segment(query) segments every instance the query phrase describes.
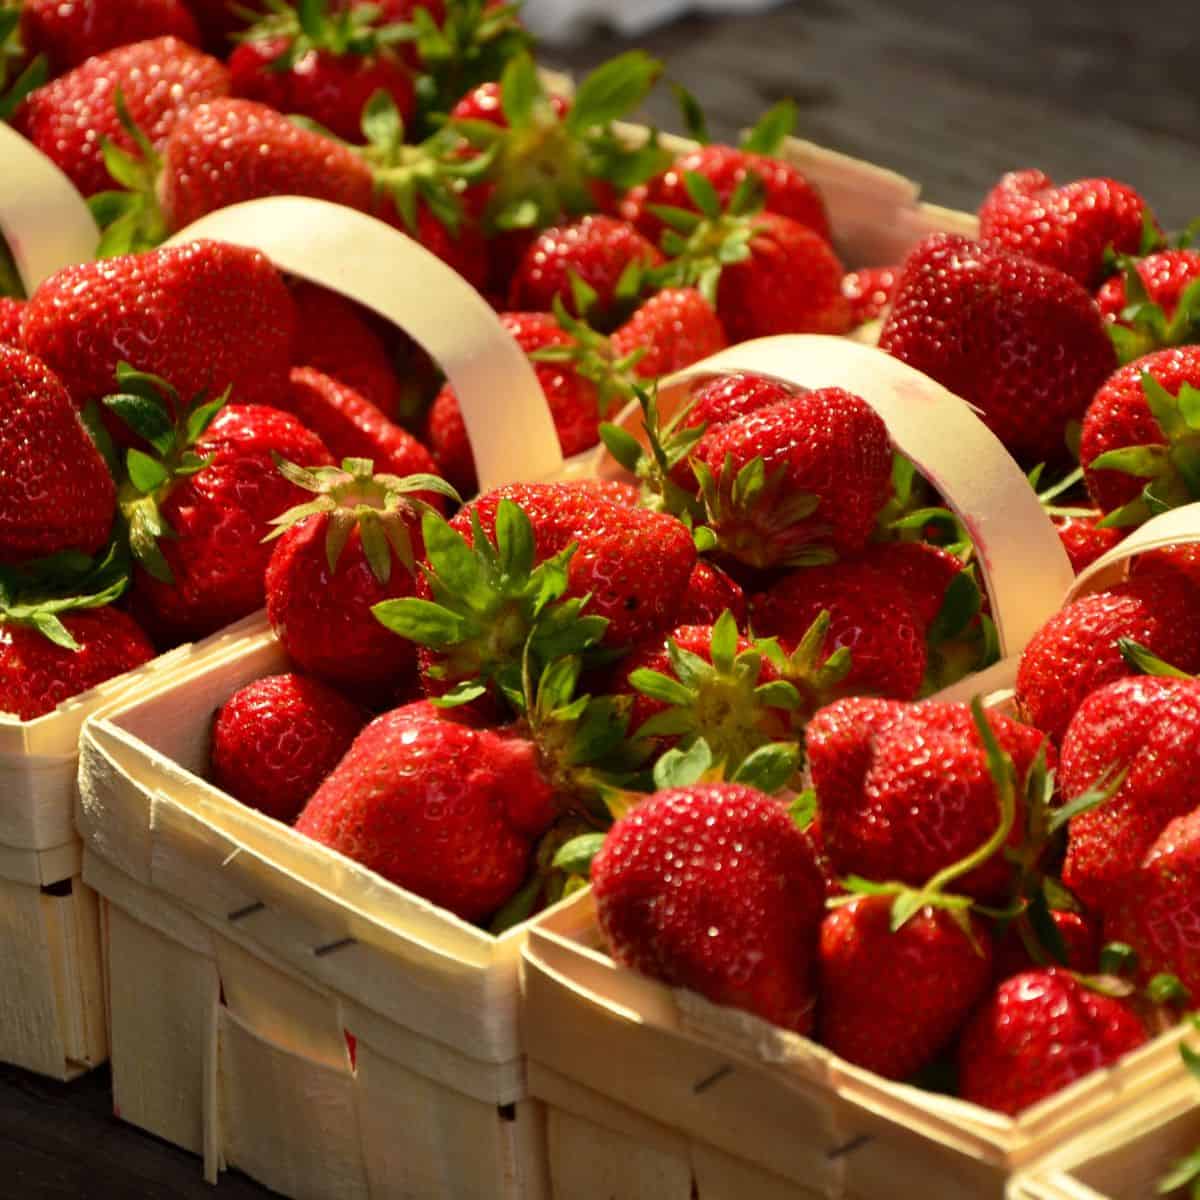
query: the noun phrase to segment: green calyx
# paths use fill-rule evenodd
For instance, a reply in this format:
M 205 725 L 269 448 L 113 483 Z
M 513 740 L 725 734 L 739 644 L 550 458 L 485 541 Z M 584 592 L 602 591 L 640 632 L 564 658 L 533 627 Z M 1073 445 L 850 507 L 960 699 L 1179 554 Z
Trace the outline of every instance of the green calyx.
M 710 645 L 711 663 L 669 639 L 667 649 L 672 676 L 645 667 L 631 673 L 629 683 L 638 692 L 669 707 L 650 718 L 634 733 L 639 740 L 674 737 L 684 749 L 703 739 L 715 765 L 734 774 L 753 753 L 769 743 L 788 740 L 791 730 L 791 715 L 801 704 L 801 695 L 792 683 L 781 680 L 763 681 L 766 648 L 756 643 L 739 652 L 739 633 L 732 613 L 725 611 L 713 627 Z
M 209 465 L 212 457 L 201 457 L 193 449 L 230 396 L 229 389 L 212 401 L 198 396 L 190 407 L 182 404 L 175 388 L 163 378 L 138 371 L 125 362 L 119 363 L 116 375 L 119 391 L 105 398 L 103 404 L 131 430 L 149 445 L 154 454 L 133 447 L 126 452 L 123 477 L 118 486 L 118 501 L 129 532 L 130 548 L 134 558 L 150 575 L 162 582 L 173 583 L 173 576 L 159 545 L 161 539 L 176 536 L 161 514 L 160 506 L 177 480 L 194 475 Z
M 171 232 L 158 195 L 158 186 L 163 167 L 161 157 L 148 137 L 132 119 L 119 84 L 114 93 L 114 104 L 121 126 L 134 142 L 135 152 L 127 151 L 108 138 L 102 139 L 103 158 L 108 172 L 120 188 L 97 193 L 87 200 L 92 215 L 102 232 L 96 255 L 101 258 L 150 250 L 162 244 Z
M 0 122 L 9 120 L 26 97 L 46 82 L 49 76 L 48 65 L 44 56 L 40 55 L 28 63 L 20 33 L 21 3 L 0 3 Z
M 782 465 L 768 475 L 764 459 L 758 456 L 736 469 L 731 454 L 727 454 L 718 476 L 704 463 L 694 459 L 691 464 L 699 485 L 706 524 L 697 543 L 703 550 L 716 549 L 753 567 L 802 567 L 826 564 L 836 560 L 836 553 L 821 541 L 831 533 L 830 527 L 813 520 L 821 502 L 817 495 L 789 490 L 786 465 Z
M 1176 346 L 1200 340 L 1200 278 L 1189 283 L 1182 292 L 1173 313 L 1169 318 L 1162 307 L 1150 298 L 1138 268 L 1139 258 L 1131 256 L 1119 256 L 1115 265 L 1123 276 L 1126 303 L 1120 314 L 1120 321 L 1107 325 L 1107 330 L 1117 352 L 1120 363 L 1124 365 L 1161 348 Z
M 564 599 L 574 546 L 535 566 L 535 538 L 529 518 L 516 504 L 504 499 L 496 510 L 494 542 L 485 535 L 476 510 L 471 511 L 472 539 L 470 543 L 441 517 L 428 511 L 423 514 L 422 529 L 426 559 L 420 568 L 429 586 L 432 599 L 406 598 L 386 601 L 372 608 L 377 619 L 392 631 L 436 652 L 440 661 L 430 674 L 451 689 L 441 702 L 450 705 L 468 703 L 494 691 L 521 712 L 526 698 L 525 677 L 531 671 L 534 678 L 553 660 L 589 651 L 601 641 L 608 624 L 604 618 L 583 615 L 586 598 Z
M 641 51 L 630 51 L 600 66 L 580 83 L 570 110 L 560 118 L 531 57 L 522 53 L 507 63 L 500 80 L 501 100 L 507 128 L 484 121 L 454 120 L 450 125 L 474 147 L 493 156 L 486 178 L 495 187 L 484 219 L 487 233 L 544 228 L 566 218 L 585 215 L 596 208 L 591 183 L 605 180 L 622 192 L 643 182 L 667 167 L 671 159 L 653 137 L 645 145 L 631 149 L 614 130 L 612 125 L 638 107 L 649 93 L 661 71 L 661 64 Z
M 1163 435 L 1164 443 L 1126 447 L 1105 452 L 1086 464 L 1090 471 L 1110 470 L 1148 480 L 1140 495 L 1125 505 L 1107 514 L 1099 526 L 1122 528 L 1136 526 L 1165 511 L 1200 500 L 1200 389 L 1184 383 L 1174 397 L 1149 372 L 1143 371 L 1141 382 L 1148 406 Z
M 702 737 L 685 748 L 676 748 L 661 756 L 654 765 L 652 786 L 657 790 L 682 788 L 710 782 L 730 782 L 752 787 L 769 795 L 780 795 L 790 790 L 800 770 L 802 754 L 799 744 L 778 742 L 764 744 L 747 756 L 735 770 L 715 761 L 712 749 Z M 807 805 L 806 792 L 792 802 L 789 811 L 800 827 L 805 827 L 801 812 Z
M 260 0 L 261 13 L 248 13 L 256 18 L 254 24 L 236 39 L 245 43 L 286 38 L 288 45 L 272 62 L 269 69 L 278 72 L 290 71 L 309 53 L 315 51 L 333 55 L 366 57 L 390 53 L 394 46 L 414 39 L 409 25 L 405 24 L 378 25 L 382 9 L 376 4 L 330 6 L 329 0 Z
M 840 647 L 826 656 L 825 647 L 831 622 L 831 613 L 824 609 L 808 628 L 794 651 L 789 655 L 774 638 L 756 640 L 755 644 L 774 668 L 780 679 L 788 684 L 796 694 L 797 702 L 791 711 L 793 728 L 801 729 L 815 712 L 844 694 L 841 687 L 852 667 L 852 653 L 848 647 Z
M 1146 647 L 1129 638 L 1119 638 L 1117 644 L 1124 660 L 1138 674 L 1167 678 L 1192 679 L 1196 677 L 1176 667 L 1160 658 Z
M 292 508 L 271 522 L 275 528 L 263 541 L 273 540 L 310 517 L 327 515 L 326 555 L 329 571 L 333 574 L 352 531 L 358 528 L 365 558 L 377 580 L 386 585 L 391 578 L 393 554 L 411 575 L 417 572 L 411 532 L 412 523 L 431 507 L 417 497 L 420 492 L 445 496 L 457 504 L 460 500 L 456 491 L 438 475 L 418 474 L 402 478 L 386 474 L 374 475 L 372 460 L 347 457 L 339 467 L 305 468 L 277 459 L 279 472 L 295 485 L 315 495 L 315 499 Z

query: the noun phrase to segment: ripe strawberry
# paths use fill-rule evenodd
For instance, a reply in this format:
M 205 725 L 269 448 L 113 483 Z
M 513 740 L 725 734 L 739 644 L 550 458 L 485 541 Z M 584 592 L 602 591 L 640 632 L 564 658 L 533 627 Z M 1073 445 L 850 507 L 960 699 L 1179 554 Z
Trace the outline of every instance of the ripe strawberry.
M 1097 293 L 1097 301 L 1105 320 L 1130 332 L 1129 336 L 1115 335 L 1124 363 L 1162 346 L 1195 341 L 1200 293 L 1200 251 L 1189 249 L 1166 249 L 1138 258 L 1123 259 L 1124 271 L 1107 279 Z M 1131 305 L 1136 311 L 1125 315 Z
M 229 95 L 229 74 L 219 61 L 170 36 L 119 47 L 96 56 L 31 94 L 16 115 L 14 125 L 65 172 L 85 197 L 115 187 L 105 160 L 103 145 L 106 139 L 133 155 L 138 148 L 118 114 L 115 98 L 119 89 L 130 119 L 160 151 L 183 113 L 201 103 Z
M 931 1061 L 950 1042 L 975 1004 L 985 994 L 992 975 L 992 943 L 985 924 L 968 915 L 968 933 L 945 908 L 924 907 L 895 931 L 891 930 L 894 896 L 861 896 L 831 911 L 822 922 L 819 947 L 820 980 L 819 1039 L 842 1058 L 890 1079 L 906 1079 Z
M 968 1101 L 1013 1116 L 1095 1070 L 1110 1065 L 1147 1041 L 1145 1030 L 1133 1010 L 1120 1001 L 1091 990 L 1075 976 L 1059 968 L 1043 968 L 1014 976 L 1000 984 L 990 999 L 976 1012 L 965 1029 L 958 1052 L 960 1094 Z
M 835 387 L 797 396 L 711 430 L 697 444 L 694 455 L 709 524 L 722 551 L 751 566 L 800 565 L 810 560 L 820 545 L 828 545 L 841 555 L 861 550 L 873 530 L 875 518 L 890 493 L 892 455 L 889 434 L 881 418 L 860 398 Z
M 292 369 L 288 393 L 276 406 L 293 415 L 318 436 L 336 458 L 370 458 L 382 473 L 403 476 L 420 473 L 438 474 L 430 452 L 412 435 L 391 421 L 353 389 L 315 370 L 306 367 Z
M 1133 672 L 1122 656 L 1118 643 L 1123 638 L 1137 642 L 1159 657 L 1186 671 L 1200 670 L 1200 623 L 1196 615 L 1196 596 L 1190 585 L 1176 579 L 1135 579 L 1073 602 L 1049 620 L 1028 644 L 1022 654 L 1016 682 L 1016 699 L 1025 719 L 1059 743 L 1076 710 L 1090 693 Z
M 415 716 L 408 705 L 385 714 L 369 724 L 302 811 L 295 829 L 465 920 L 479 920 L 496 911 L 518 890 L 530 870 L 534 840 L 549 828 L 556 814 L 554 795 L 539 771 L 535 746 L 521 737 L 472 728 L 447 720 L 431 720 L 423 705 Z
M 1001 249 L 952 234 L 934 234 L 920 243 L 905 262 L 892 307 L 880 334 L 880 347 L 925 373 L 979 409 L 984 420 L 1014 454 L 1040 460 L 1063 457 L 1067 423 L 1081 418 L 1097 389 L 1116 366 L 1116 357 L 1095 303 L 1082 286 L 1060 272 Z
M 218 709 L 212 735 L 211 766 L 214 783 L 247 805 L 288 824 L 294 820 L 317 788 L 343 757 L 368 719 L 362 709 L 320 682 L 291 672 L 259 679 L 238 690 Z
M 1095 505 L 1122 525 L 1137 524 L 1165 506 L 1185 504 L 1196 498 L 1192 485 L 1195 435 L 1189 423 L 1192 399 L 1200 388 L 1200 345 L 1162 349 L 1120 368 L 1099 388 L 1084 418 L 1080 449 L 1088 491 Z
M 0 296 L 0 343 L 15 345 L 22 345 L 21 328 L 21 322 L 26 303 L 19 299 L 4 296 Z
M 621 480 L 587 477 L 578 479 L 563 481 L 565 486 L 582 490 L 624 507 L 636 509 L 640 507 L 640 494 L 637 487 Z M 695 575 L 692 582 L 691 586 L 695 584 Z
M 842 281 L 842 293 L 850 305 L 852 322 L 855 327 L 883 317 L 891 301 L 900 277 L 900 268 L 895 266 L 863 268 L 845 275 Z
M 1091 516 L 1053 518 L 1053 523 L 1067 553 L 1074 571 L 1078 574 L 1122 541 L 1126 534 L 1126 530 L 1103 527 L 1097 525 L 1103 514 L 1097 513 Z
M 590 215 L 573 224 L 546 229 L 531 244 L 513 276 L 508 295 L 509 309 L 550 312 L 556 296 L 574 316 L 585 316 L 598 328 L 613 328 L 635 302 L 641 289 L 643 271 L 663 263 L 662 254 L 629 224 L 603 215 Z M 577 278 L 596 294 L 586 313 L 579 310 L 573 292 L 572 277 Z
M 493 79 L 478 85 L 461 96 L 451 111 L 451 117 L 456 120 L 486 122 L 501 128 L 509 128 L 509 123 L 503 108 L 501 84 Z M 570 101 L 558 94 L 552 94 L 547 98 L 555 116 L 560 119 L 564 118 L 570 110 Z
M 22 331 L 26 346 L 57 373 L 80 408 L 110 393 L 118 362 L 126 360 L 142 371 L 164 377 L 186 398 L 231 388 L 239 404 L 271 404 L 285 393 L 296 321 L 292 301 L 274 266 L 259 252 L 217 242 L 194 242 L 181 246 L 65 268 L 44 282 L 33 295 L 23 316 Z
M 739 629 L 746 628 L 748 613 L 746 598 L 742 589 L 727 573 L 704 559 L 697 562 L 690 579 L 680 608 L 674 617 L 678 625 L 712 625 L 726 611 L 731 612 Z
M 993 835 L 999 823 L 996 787 L 968 706 L 928 702 L 914 706 L 844 699 L 818 712 L 807 727 L 807 743 L 812 781 L 816 791 L 825 850 L 838 872 L 874 879 L 894 879 L 917 887 L 971 853 Z M 988 713 L 987 721 L 1002 750 L 1012 758 L 1018 788 L 1023 788 L 1044 739 L 1039 732 L 999 715 Z M 1002 853 L 997 853 L 955 882 L 957 892 L 991 900 L 1005 899 L 1014 872 Z M 1024 806 L 1019 803 L 1007 839 L 1009 846 L 1020 843 L 1025 829 Z
M 1191 811 L 1200 801 L 1194 783 L 1197 763 L 1196 730 L 1200 725 L 1200 683 L 1189 679 L 1136 676 L 1115 681 L 1092 692 L 1079 706 L 1063 739 L 1059 785 L 1067 803 L 1117 769 L 1128 771 L 1118 790 L 1106 804 L 1071 818 L 1063 880 L 1086 904 L 1108 914 L 1120 904 L 1120 892 L 1169 822 Z
M 641 379 L 654 379 L 683 369 L 724 349 L 727 343 L 725 331 L 713 308 L 697 290 L 690 288 L 667 288 L 646 299 L 625 323 L 611 337 L 611 354 L 618 362 L 637 351 L 644 352 L 634 365 L 634 373 Z
M 15 346 L 0 344 L 0 560 L 9 565 L 70 550 L 92 555 L 106 544 L 116 512 L 116 488 L 105 462 L 86 431 L 63 385 L 41 361 Z
M 1145 580 L 1152 576 L 1170 576 L 1190 585 L 1196 589 L 1200 589 L 1200 546 L 1194 543 L 1170 546 L 1140 554 L 1134 559 L 1129 572 L 1131 578 Z
M 25 721 L 45 715 L 67 700 L 138 667 L 155 657 L 155 650 L 146 635 L 126 613 L 110 606 L 59 613 L 68 638 L 78 646 L 73 650 L 53 640 L 37 629 L 6 618 L 0 626 L 0 712 L 10 713 Z
M 758 635 L 778 638 L 786 650 L 794 649 L 823 610 L 831 615 L 825 646 L 828 655 L 844 647 L 850 654 L 850 669 L 841 683 L 842 694 L 871 694 L 901 699 L 915 699 L 921 688 L 927 664 L 926 631 L 908 589 L 897 578 L 866 562 L 850 560 L 793 571 L 751 601 L 751 622 Z
M 200 28 L 203 38 L 203 44 L 213 53 L 223 57 L 228 54 L 233 35 L 242 32 L 252 21 L 251 15 L 263 7 L 263 0 L 247 0 L 246 4 L 237 0 L 187 0 L 188 5 Z
M 727 206 L 750 173 L 758 178 L 765 194 L 764 211 L 788 218 L 810 229 L 826 241 L 831 240 L 831 230 L 824 204 L 818 191 L 796 168 L 779 158 L 721 144 L 711 144 L 686 152 L 669 169 L 629 195 L 622 206 L 622 216 L 631 221 L 652 241 L 657 242 L 665 227 L 651 206 L 665 206 L 698 211 L 687 185 L 687 175 L 697 173 L 711 184 L 723 206 Z
M 183 0 L 24 0 L 21 19 L 21 34 L 25 48 L 32 55 L 45 54 L 55 75 L 81 65 L 85 60 L 122 46 L 162 37 L 172 37 L 195 46 L 200 44 L 200 34 L 195 21 Z
M 558 434 L 563 454 L 569 457 L 598 444 L 601 401 L 595 386 L 579 374 L 571 362 L 539 362 L 535 360 L 534 366 Z M 438 395 L 429 414 L 426 437 L 439 469 L 463 494 L 470 494 L 477 490 L 474 462 L 457 397 L 448 383 Z M 553 347 L 571 348 L 576 344 L 572 335 L 563 330 L 553 316 L 540 313 L 504 313 L 500 320 L 528 356 Z
M 986 198 L 980 210 L 980 237 L 996 242 L 1011 251 L 1066 273 L 1090 290 L 1098 287 L 1108 272 L 1104 253 L 1110 247 L 1118 253 L 1135 254 L 1141 248 L 1145 221 L 1152 218 L 1143 198 L 1132 188 L 1111 179 L 1082 179 L 1056 187 L 1041 170 L 1025 170 L 1006 174 Z
M 743 1008 L 782 1027 L 803 1034 L 812 1030 L 815 1002 L 814 955 L 825 890 L 811 842 L 777 801 L 743 785 L 713 784 L 656 793 L 616 823 L 592 865 L 592 878 L 599 922 L 617 962 L 673 986 L 689 988 L 715 1003 Z
M 377 408 L 390 420 L 398 419 L 402 403 L 401 386 L 384 341 L 372 327 L 366 314 L 354 303 L 338 293 L 311 283 L 297 282 L 290 287 L 298 315 L 294 365 L 313 368 L 351 388 Z
M 927 629 L 932 625 L 941 610 L 949 588 L 964 569 L 964 561 L 948 551 L 926 542 L 884 542 L 868 544 L 863 553 L 863 560 L 888 575 L 908 591 L 918 621 Z
M 742 372 L 716 375 L 700 384 L 693 390 L 683 425 L 688 429 L 704 425 L 708 432 L 737 419 L 797 396 L 798 390 L 791 384 L 765 376 Z
M 415 680 L 416 652 L 412 643 L 388 631 L 372 616 L 372 607 L 386 600 L 415 594 L 416 557 L 423 552 L 419 523 L 421 510 L 409 500 L 412 493 L 440 484 L 429 475 L 402 480 L 386 473 L 374 478 L 370 461 L 350 458 L 339 468 L 304 470 L 288 464 L 281 469 L 288 479 L 319 497 L 275 518 L 275 536 L 281 537 L 267 564 L 265 582 L 268 619 L 289 655 L 300 667 L 320 679 L 365 698 L 384 700 L 398 695 L 405 684 Z
M 1051 908 L 1049 915 L 1057 930 L 1065 955 L 1064 965 L 1072 971 L 1091 974 L 1098 971 L 1101 946 L 1100 928 L 1097 922 L 1084 913 Z M 1032 958 L 1013 925 L 1009 926 L 1003 938 L 997 942 L 994 964 L 994 979 L 999 982 L 1019 973 L 1038 969 L 1039 963 Z

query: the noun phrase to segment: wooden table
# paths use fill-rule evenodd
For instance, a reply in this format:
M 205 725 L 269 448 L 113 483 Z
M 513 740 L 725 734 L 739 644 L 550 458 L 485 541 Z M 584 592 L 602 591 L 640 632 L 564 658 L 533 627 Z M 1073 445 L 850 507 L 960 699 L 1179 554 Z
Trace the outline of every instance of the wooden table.
M 754 18 L 688 20 L 659 31 L 641 43 L 667 61 L 670 75 L 704 98 L 714 137 L 730 137 L 772 103 L 791 94 L 801 102 L 801 136 L 895 169 L 923 183 L 927 200 L 973 209 L 1004 170 L 1037 165 L 1060 179 L 1108 173 L 1141 187 L 1168 226 L 1183 225 L 1200 207 L 1200 83 L 1187 42 L 1176 34 L 1179 5 L 1106 3 L 1102 0 L 1012 0 L 1000 6 L 961 0 L 949 14 L 943 0 L 800 0 Z M 70 1086 L 52 1085 L 15 1070 L 0 1068 L 0 1195 L 7 1200 L 177 1200 L 210 1197 L 197 1159 L 123 1125 L 111 1116 L 106 1071 Z M 579 72 L 625 47 L 618 39 L 598 34 L 576 48 L 547 55 L 562 67 Z M 249 1200 L 272 1195 L 234 1172 L 222 1177 L 219 1200 Z M 668 94 L 654 102 L 647 116 L 666 130 L 679 126 Z

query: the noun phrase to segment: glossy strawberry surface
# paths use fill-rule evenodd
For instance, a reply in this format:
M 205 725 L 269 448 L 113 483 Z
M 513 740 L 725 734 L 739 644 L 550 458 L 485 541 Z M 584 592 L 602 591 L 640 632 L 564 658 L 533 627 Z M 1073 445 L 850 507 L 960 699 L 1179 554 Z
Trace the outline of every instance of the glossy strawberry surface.
M 200 32 L 184 0 L 24 0 L 21 10 L 21 33 L 24 45 L 30 54 L 46 54 L 53 73 L 61 73 L 79 65 L 93 56 L 133 43 L 161 37 L 174 37 L 185 43 L 199 45 Z

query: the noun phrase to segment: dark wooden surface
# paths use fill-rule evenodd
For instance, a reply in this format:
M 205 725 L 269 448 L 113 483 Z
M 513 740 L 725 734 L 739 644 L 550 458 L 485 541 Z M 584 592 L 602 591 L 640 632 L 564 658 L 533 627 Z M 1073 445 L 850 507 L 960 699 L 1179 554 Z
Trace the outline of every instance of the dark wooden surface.
M 651 34 L 640 42 L 667 61 L 670 74 L 705 99 L 714 136 L 728 137 L 784 95 L 794 95 L 801 104 L 801 134 L 823 144 L 892 167 L 923 183 L 928 200 L 971 209 L 1003 170 L 1035 165 L 1062 179 L 1104 172 L 1140 186 L 1168 224 L 1179 226 L 1200 210 L 1200 76 L 1194 62 L 1195 19 L 1189 5 L 1160 3 L 1117 4 L 1090 0 L 798 0 L 756 17 L 690 19 Z M 188 1200 L 214 1194 L 202 1181 L 198 1160 L 121 1124 L 111 1116 L 106 1072 L 64 1087 L 0 1067 L 0 1200 Z M 547 59 L 578 72 L 625 47 L 619 40 L 600 31 L 574 47 L 550 51 Z M 219 1200 L 249 1200 L 272 1195 L 232 1172 L 222 1178 Z M 648 113 L 662 128 L 678 128 L 669 96 Z

